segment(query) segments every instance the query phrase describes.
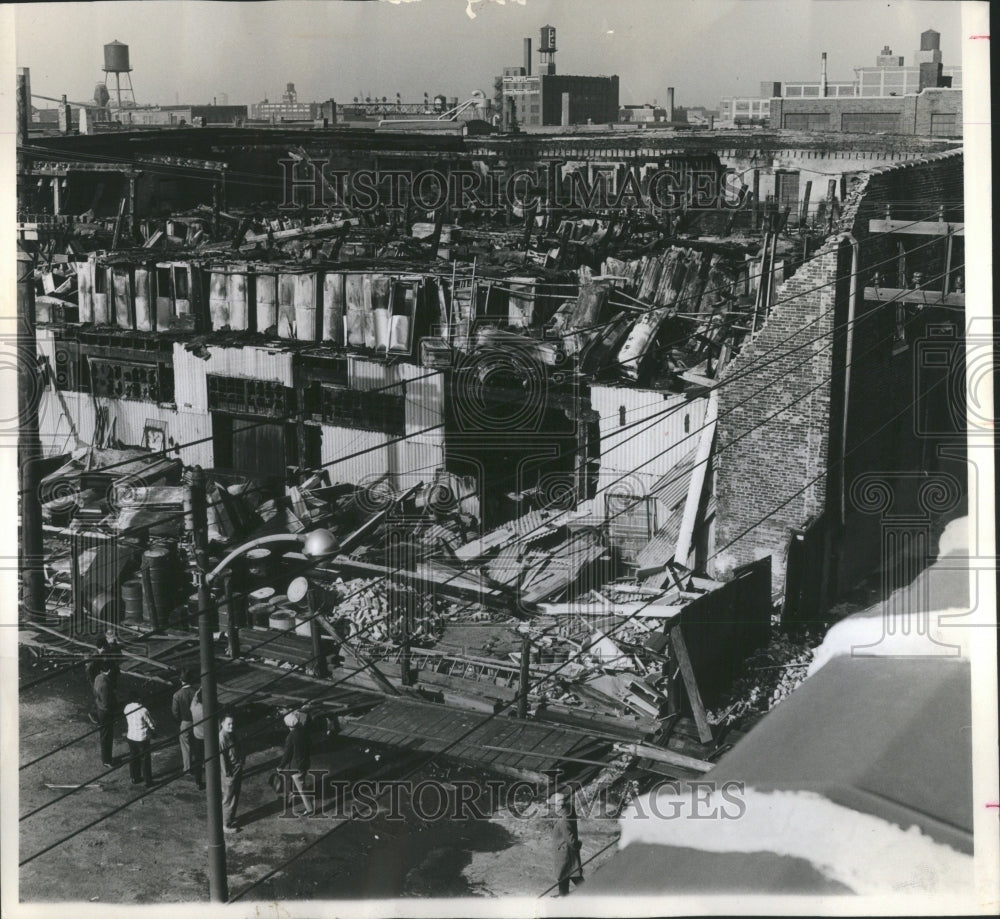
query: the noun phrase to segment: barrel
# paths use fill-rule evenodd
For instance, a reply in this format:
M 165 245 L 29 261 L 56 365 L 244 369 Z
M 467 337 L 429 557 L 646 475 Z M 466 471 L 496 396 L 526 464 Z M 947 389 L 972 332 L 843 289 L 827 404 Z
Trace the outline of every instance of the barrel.
M 282 631 L 292 631 L 295 627 L 295 620 L 292 614 L 286 611 L 273 609 L 270 613 L 268 625 L 272 629 Z
M 271 609 L 269 603 L 251 603 L 249 611 L 250 620 L 253 628 L 258 629 L 264 629 L 268 628 Z
M 272 552 L 265 548 L 255 548 L 246 553 L 246 560 L 249 582 L 251 587 L 256 588 L 262 587 L 272 578 L 274 561 Z
M 116 621 L 115 601 L 113 596 L 109 593 L 103 592 L 98 592 L 93 597 L 91 603 L 91 609 L 95 622 L 101 622 L 107 627 L 114 625 Z
M 295 606 L 305 605 L 306 600 L 309 587 L 309 581 L 304 577 L 299 576 L 292 580 L 288 586 L 287 591 L 287 596 L 289 603 Z
M 272 609 L 271 600 L 275 593 L 274 588 L 266 587 L 252 591 L 249 596 L 249 617 L 253 628 L 268 628 L 270 615 Z
M 130 579 L 122 583 L 121 588 L 123 619 L 140 623 L 143 619 L 143 600 L 141 579 Z
M 180 581 L 176 564 L 169 550 L 159 546 L 148 549 L 143 555 L 143 568 L 147 570 L 150 593 L 146 601 L 153 617 L 153 626 L 162 627 L 168 623 L 172 625 L 179 624 L 176 608 L 178 603 L 178 588 Z

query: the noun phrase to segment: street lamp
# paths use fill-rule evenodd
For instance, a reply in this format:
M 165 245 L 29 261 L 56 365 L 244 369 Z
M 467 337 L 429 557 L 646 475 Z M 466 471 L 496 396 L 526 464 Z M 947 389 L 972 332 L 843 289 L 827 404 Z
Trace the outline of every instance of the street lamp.
M 195 551 L 198 562 L 198 597 L 200 662 L 203 709 L 208 833 L 210 901 L 225 903 L 228 899 L 228 891 L 222 810 L 221 769 L 219 750 L 217 686 L 214 665 L 214 632 L 211 619 L 212 605 L 210 586 L 234 560 L 254 548 L 272 542 L 291 540 L 301 542 L 305 556 L 318 560 L 335 554 L 338 548 L 337 540 L 328 530 L 318 529 L 306 534 L 276 534 L 251 540 L 230 552 L 211 571 L 207 571 L 207 500 L 205 472 L 197 465 L 192 471 L 190 479 L 190 505 Z

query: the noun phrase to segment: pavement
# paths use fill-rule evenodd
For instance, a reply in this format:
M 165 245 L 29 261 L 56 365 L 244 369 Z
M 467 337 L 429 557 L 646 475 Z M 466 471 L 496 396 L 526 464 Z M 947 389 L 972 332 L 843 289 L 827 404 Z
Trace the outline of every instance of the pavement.
M 125 755 L 124 718 L 116 730 L 114 770 L 103 776 L 95 726 L 88 719 L 93 700 L 81 666 L 25 689 L 19 700 L 20 764 L 25 764 L 65 743 L 65 748 L 20 771 L 19 815 L 55 802 L 20 823 L 19 863 L 31 858 L 20 870 L 21 902 L 181 903 L 208 900 L 206 801 L 190 777 L 181 775 L 180 750 L 172 741 L 153 751 L 154 789 L 131 785 Z M 487 818 L 420 820 L 404 805 L 403 820 L 393 820 L 383 806 L 373 819 L 283 817 L 281 802 L 265 780 L 280 752 L 284 731 L 274 713 L 248 711 L 238 716 L 248 749 L 247 772 L 237 817 L 242 831 L 225 836 L 229 893 L 249 900 L 485 896 L 539 896 L 553 882 L 548 822 L 543 818 L 518 819 L 501 808 Z M 344 776 L 365 777 L 380 769 L 390 779 L 412 768 L 414 762 L 395 752 L 333 737 L 314 751 L 313 768 L 328 768 Z M 142 693 L 163 739 L 176 729 L 168 708 L 172 689 L 123 677 L 120 695 Z M 604 817 L 580 818 L 584 860 L 617 838 L 617 821 Z M 484 781 L 487 777 L 456 765 L 436 762 L 420 768 L 412 779 Z M 22 663 L 22 681 L 45 675 L 44 665 Z M 584 873 L 588 873 L 612 854 L 613 844 Z M 305 849 L 304 854 L 282 867 L 293 855 Z M 80 789 L 51 787 L 85 785 Z

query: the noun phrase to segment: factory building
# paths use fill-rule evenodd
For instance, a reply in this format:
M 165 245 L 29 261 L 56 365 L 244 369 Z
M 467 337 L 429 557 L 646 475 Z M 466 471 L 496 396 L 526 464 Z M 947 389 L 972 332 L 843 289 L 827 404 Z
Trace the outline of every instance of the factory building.
M 822 54 L 820 80 L 816 81 L 780 82 L 762 82 L 757 97 L 731 97 L 720 101 L 720 126 L 763 125 L 791 130 L 832 131 L 851 133 L 891 133 L 954 137 L 962 136 L 961 66 L 944 66 L 940 46 L 940 33 L 927 29 L 920 37 L 920 49 L 914 53 L 913 63 L 907 65 L 903 55 L 895 55 L 887 44 L 876 57 L 875 65 L 855 68 L 855 79 L 850 82 L 832 82 L 827 79 L 827 54 Z
M 539 54 L 541 59 L 538 73 L 532 73 L 531 38 L 524 38 L 524 59 L 521 67 L 506 67 L 499 80 L 504 128 L 592 124 L 617 122 L 619 117 L 619 76 L 590 76 L 560 75 L 555 72 L 556 29 L 546 24 L 541 30 Z

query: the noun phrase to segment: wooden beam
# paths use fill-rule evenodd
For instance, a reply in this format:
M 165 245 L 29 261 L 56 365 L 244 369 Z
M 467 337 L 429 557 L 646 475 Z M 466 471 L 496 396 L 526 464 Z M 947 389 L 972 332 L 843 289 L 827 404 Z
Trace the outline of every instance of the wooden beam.
M 704 773 L 713 768 L 715 764 L 659 747 L 641 743 L 624 743 L 615 745 L 616 749 L 638 757 L 643 757 L 656 761 Z
M 924 236 L 944 236 L 950 232 L 957 236 L 964 236 L 964 223 L 951 223 L 943 221 L 924 221 L 914 222 L 902 220 L 886 219 L 871 219 L 869 223 L 869 230 L 872 234 L 891 233 Z
M 913 290 L 902 288 L 884 288 L 866 287 L 864 291 L 865 300 L 881 302 L 892 301 L 902 302 L 926 306 L 951 306 L 965 308 L 965 293 L 949 293 L 945 295 L 942 291 L 926 290 L 921 289 Z
M 702 701 L 692 663 L 679 625 L 671 629 L 669 635 L 672 648 L 677 659 L 683 680 L 691 705 L 700 740 L 704 743 L 710 743 L 714 739 L 711 726 L 708 721 L 707 712 Z

